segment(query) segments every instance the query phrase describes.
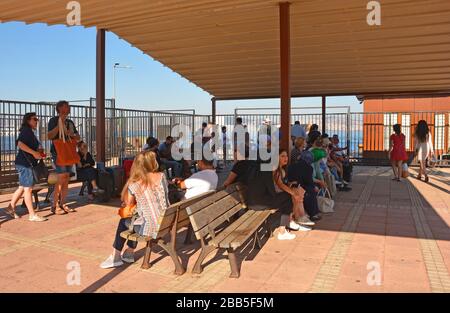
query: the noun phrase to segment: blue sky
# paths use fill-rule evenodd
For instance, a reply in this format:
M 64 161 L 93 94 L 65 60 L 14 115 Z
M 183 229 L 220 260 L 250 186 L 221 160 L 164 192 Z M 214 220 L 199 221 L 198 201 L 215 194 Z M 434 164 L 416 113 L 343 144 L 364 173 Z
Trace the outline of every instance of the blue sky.
M 95 48 L 96 30 L 92 28 L 56 26 L 47 26 L 42 24 L 26 25 L 22 23 L 0 23 L 0 99 L 31 101 L 54 101 L 62 99 L 73 100 L 95 97 Z M 117 69 L 116 90 L 118 107 L 152 110 L 165 109 L 193 109 L 202 114 L 210 114 L 210 95 L 180 76 L 111 33 L 107 33 L 106 74 L 107 78 L 106 93 L 107 97 L 113 97 L 113 66 L 116 62 L 129 66 L 133 69 Z M 236 107 L 279 107 L 279 99 L 267 100 L 237 101 L 218 102 L 218 113 L 232 113 Z M 361 111 L 361 106 L 355 97 L 331 97 L 326 101 L 330 105 L 350 105 L 353 111 Z M 304 98 L 292 100 L 292 106 L 320 106 L 321 98 Z

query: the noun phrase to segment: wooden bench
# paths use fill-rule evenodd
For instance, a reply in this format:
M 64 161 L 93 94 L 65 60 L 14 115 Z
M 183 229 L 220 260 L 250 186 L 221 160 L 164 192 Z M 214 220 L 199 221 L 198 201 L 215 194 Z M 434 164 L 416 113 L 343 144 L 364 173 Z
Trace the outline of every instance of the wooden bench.
M 155 238 L 145 236 L 141 236 L 132 230 L 128 230 L 121 233 L 121 237 L 130 240 L 138 242 L 145 242 L 146 244 L 145 254 L 141 268 L 146 269 L 151 268 L 150 260 L 152 244 L 155 244 L 159 246 L 169 254 L 173 261 L 175 266 L 175 274 L 180 275 L 184 274 L 186 270 L 181 263 L 178 255 L 176 251 L 176 236 L 178 231 L 182 228 L 190 225 L 190 221 L 186 211 L 187 207 L 205 198 L 214 193 L 213 191 L 212 191 L 187 200 L 181 201 L 171 205 L 163 214 L 160 218 L 160 224 L 158 232 Z M 170 233 L 170 240 L 165 242 L 164 237 Z M 187 239 L 190 235 L 190 232 L 188 228 Z
M 202 271 L 202 263 L 209 254 L 217 249 L 226 249 L 228 253 L 228 257 L 231 269 L 230 277 L 234 278 L 238 278 L 240 274 L 235 254 L 235 251 L 250 239 L 254 238 L 253 248 L 257 247 L 261 249 L 261 243 L 258 236 L 258 232 L 264 224 L 269 234 L 272 235 L 272 230 L 268 222 L 268 217 L 276 211 L 271 209 L 265 210 L 254 210 L 246 207 L 245 196 L 245 190 L 243 186 L 239 184 L 234 184 L 204 199 L 189 206 L 186 210 L 188 214 L 196 237 L 201 243 L 201 252 L 193 268 L 193 273 L 200 274 Z M 244 213 L 239 216 L 238 213 Z

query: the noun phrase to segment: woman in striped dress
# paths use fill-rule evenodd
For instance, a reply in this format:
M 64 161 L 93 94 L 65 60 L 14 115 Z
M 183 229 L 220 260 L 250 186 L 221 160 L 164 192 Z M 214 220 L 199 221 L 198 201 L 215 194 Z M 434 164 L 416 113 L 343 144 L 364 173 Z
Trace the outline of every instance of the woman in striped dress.
M 159 229 L 161 219 L 160 218 L 169 205 L 167 182 L 165 175 L 158 170 L 159 166 L 154 152 L 149 151 L 139 153 L 136 157 L 130 172 L 130 177 L 122 193 L 123 206 L 135 206 L 134 212 L 137 217 L 131 226 L 132 218 L 122 218 L 119 222 L 116 232 L 115 240 L 113 244 L 113 253 L 99 266 L 106 268 L 118 267 L 125 263 L 134 263 L 134 251 L 138 242 L 130 241 L 127 242 L 128 248 L 122 253 L 126 240 L 119 235 L 124 231 L 127 230 L 132 226 L 135 232 L 142 236 L 147 236 L 155 239 Z

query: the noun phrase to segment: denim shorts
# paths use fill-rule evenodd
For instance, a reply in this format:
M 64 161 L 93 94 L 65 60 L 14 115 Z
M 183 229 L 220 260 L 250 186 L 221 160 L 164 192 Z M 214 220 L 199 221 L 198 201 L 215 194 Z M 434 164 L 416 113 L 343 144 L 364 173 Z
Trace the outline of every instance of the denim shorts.
M 20 165 L 16 165 L 16 169 L 18 173 L 19 177 L 19 186 L 28 188 L 34 186 L 34 179 L 33 172 L 31 167 L 27 167 Z
M 56 155 L 52 155 L 53 163 L 55 168 L 55 172 L 58 174 L 61 174 L 68 173 L 68 174 L 72 173 L 73 169 L 73 166 L 60 166 L 56 164 Z

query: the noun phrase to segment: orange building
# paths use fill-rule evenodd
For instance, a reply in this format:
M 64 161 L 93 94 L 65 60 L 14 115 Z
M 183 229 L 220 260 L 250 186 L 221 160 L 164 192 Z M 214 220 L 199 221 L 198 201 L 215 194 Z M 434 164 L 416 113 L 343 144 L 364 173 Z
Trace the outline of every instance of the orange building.
M 449 129 L 450 109 L 450 93 L 445 95 L 433 96 L 426 95 L 416 96 L 394 96 L 362 97 L 364 111 L 363 128 L 363 158 L 387 158 L 387 151 L 389 148 L 389 137 L 393 133 L 392 126 L 397 123 L 402 125 L 402 131 L 406 137 L 406 148 L 409 153 L 414 152 L 414 130 L 419 120 L 426 120 L 430 128 L 436 154 L 440 155 L 447 152 L 450 147 Z

